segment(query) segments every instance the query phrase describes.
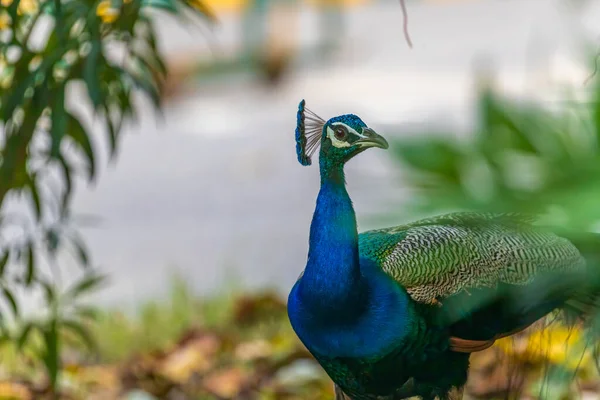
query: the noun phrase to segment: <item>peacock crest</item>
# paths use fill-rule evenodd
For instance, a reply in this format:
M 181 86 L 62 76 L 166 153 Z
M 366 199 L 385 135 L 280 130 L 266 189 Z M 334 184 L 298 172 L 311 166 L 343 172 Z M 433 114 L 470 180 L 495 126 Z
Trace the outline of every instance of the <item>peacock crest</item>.
M 297 114 L 297 124 L 295 133 L 296 141 L 296 149 L 298 160 L 302 165 L 307 166 L 311 165 L 311 157 L 318 147 L 326 121 L 306 107 L 304 98 L 299 104 Z

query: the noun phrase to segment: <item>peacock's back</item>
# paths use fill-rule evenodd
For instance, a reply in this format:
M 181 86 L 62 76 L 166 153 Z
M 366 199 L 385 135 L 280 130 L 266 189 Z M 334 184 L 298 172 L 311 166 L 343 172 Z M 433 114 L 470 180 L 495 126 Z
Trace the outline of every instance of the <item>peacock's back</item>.
M 534 224 L 534 218 L 511 214 L 454 213 L 422 220 L 402 226 L 364 232 L 359 235 L 359 250 L 361 257 L 375 261 L 384 271 L 404 288 L 415 302 L 428 305 L 437 305 L 436 317 L 440 323 L 452 326 L 452 332 L 464 339 L 487 340 L 503 336 L 528 325 L 571 299 L 574 288 L 573 280 L 582 279 L 586 268 L 586 261 L 576 246 L 569 240 Z M 465 351 L 476 349 L 467 347 L 459 350 Z

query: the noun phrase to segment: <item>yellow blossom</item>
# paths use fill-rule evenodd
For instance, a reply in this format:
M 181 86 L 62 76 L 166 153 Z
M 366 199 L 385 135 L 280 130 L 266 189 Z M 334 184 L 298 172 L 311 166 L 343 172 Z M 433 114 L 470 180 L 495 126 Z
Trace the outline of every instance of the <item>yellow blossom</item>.
M 17 11 L 19 15 L 28 14 L 34 14 L 38 12 L 39 7 L 38 0 L 21 0 L 19 3 L 18 9 Z M 9 7 L 13 2 L 13 0 L 0 0 L 0 4 L 4 7 Z
M 119 10 L 113 7 L 110 0 L 102 0 L 97 7 L 96 14 L 101 18 L 103 23 L 109 24 L 114 22 L 118 18 L 119 14 Z
M 11 20 L 10 16 L 5 12 L 0 14 L 0 31 L 7 29 L 10 26 Z
M 19 4 L 18 11 L 21 14 L 33 14 L 38 12 L 38 1 L 36 0 L 21 0 Z
M 558 326 L 542 330 L 537 330 L 533 332 L 526 338 L 519 339 L 505 338 L 497 341 L 496 345 L 506 354 L 514 356 L 528 362 L 537 363 L 549 362 L 556 365 L 562 365 L 572 369 L 576 368 L 581 364 L 586 364 L 592 355 L 584 349 L 585 338 L 582 337 L 581 331 L 563 326 Z

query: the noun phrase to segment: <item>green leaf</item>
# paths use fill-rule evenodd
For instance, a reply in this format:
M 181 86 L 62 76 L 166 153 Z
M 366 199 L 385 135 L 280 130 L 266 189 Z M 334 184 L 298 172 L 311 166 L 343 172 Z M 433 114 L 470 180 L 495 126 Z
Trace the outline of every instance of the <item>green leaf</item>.
M 11 90 L 6 92 L 6 94 L 2 99 L 2 111 L 1 115 L 3 120 L 6 121 L 10 119 L 17 107 L 26 103 L 24 96 L 27 89 L 32 86 L 36 78 L 36 73 L 30 73 L 28 66 L 35 54 L 31 52 L 25 52 L 21 55 L 21 59 L 15 64 L 15 74 L 12 81 Z
M 10 257 L 10 251 L 7 249 L 4 254 L 0 260 L 0 277 L 2 277 L 3 276 Z
M 488 155 L 496 153 L 499 149 L 506 148 L 516 149 L 524 152 L 533 153 L 537 153 L 538 149 L 531 134 L 537 134 L 540 132 L 525 129 L 523 125 L 526 108 L 522 105 L 519 107 L 514 107 L 501 99 L 489 91 L 484 91 L 480 95 L 479 106 L 481 145 L 483 149 Z
M 47 326 L 44 327 L 43 332 L 44 341 L 46 349 L 43 359 L 47 370 L 50 386 L 53 390 L 56 386 L 58 379 L 59 367 L 60 363 L 59 342 L 57 327 L 58 322 L 56 319 L 52 319 Z
M 52 228 L 47 231 L 45 236 L 47 248 L 48 248 L 49 253 L 54 254 L 56 253 L 59 247 L 60 242 L 60 237 L 56 229 Z
M 113 159 L 116 157 L 116 153 L 118 144 L 118 140 L 119 130 L 114 125 L 110 115 L 109 109 L 106 107 L 104 108 L 105 116 L 105 120 L 108 131 L 110 158 Z
M 394 145 L 394 149 L 399 158 L 417 171 L 432 174 L 448 183 L 460 183 L 461 166 L 464 159 L 464 155 L 459 148 L 448 140 L 441 138 L 430 138 L 423 140 L 408 140 Z
M 29 322 L 24 325 L 20 334 L 17 341 L 17 348 L 21 350 L 22 350 L 29 337 L 34 330 L 34 329 L 38 328 L 37 324 L 36 324 L 32 322 Z
M 18 8 L 21 0 L 13 0 L 8 7 L 7 10 L 13 21 L 17 20 L 18 16 Z
M 94 307 L 78 306 L 75 310 L 75 314 L 80 317 L 86 319 L 93 320 L 93 321 L 97 320 L 99 314 L 98 309 Z
M 4 296 L 8 302 L 14 315 L 18 316 L 19 312 L 17 303 L 13 294 L 7 287 L 3 287 L 2 290 Z
M 35 255 L 33 247 L 33 243 L 28 243 L 26 250 L 26 261 L 27 269 L 26 273 L 25 282 L 28 285 L 32 284 L 35 277 Z
M 88 134 L 78 119 L 70 113 L 66 113 L 68 121 L 67 125 L 66 134 L 76 145 L 78 149 L 82 152 L 85 157 L 88 168 L 88 177 L 90 181 L 94 180 L 96 176 L 95 155 L 90 138 Z M 63 169 L 63 173 L 67 174 L 70 169 L 62 157 Z
M 91 49 L 85 60 L 83 68 L 83 77 L 87 88 L 88 94 L 95 108 L 97 108 L 102 102 L 102 96 L 99 78 L 99 69 L 98 67 L 102 57 L 102 41 L 97 39 L 91 41 Z
M 87 250 L 83 242 L 80 237 L 74 235 L 71 239 L 73 245 L 79 262 L 84 266 L 88 266 L 89 264 L 89 258 Z
M 135 54 L 145 65 L 146 63 L 147 68 L 152 71 L 154 76 L 160 79 L 164 79 L 167 74 L 167 68 L 164 62 L 158 53 L 154 50 L 152 51 L 148 51 L 142 54 L 137 52 Z
M 147 30 L 147 41 L 150 48 L 155 54 L 160 56 L 160 54 L 158 50 L 157 40 L 156 35 L 157 31 L 152 20 L 149 18 L 141 17 L 140 20 L 142 21 L 146 24 Z
M 42 217 L 42 209 L 41 202 L 36 182 L 36 175 L 34 174 L 28 181 L 28 186 L 30 191 L 31 197 L 33 203 L 36 219 L 39 221 Z
M 134 59 L 135 71 L 128 71 L 122 70 L 122 75 L 124 80 L 131 80 L 135 87 L 143 92 L 152 101 L 156 111 L 161 111 L 161 102 L 160 93 L 152 73 L 145 63 L 141 63 L 139 59 Z
M 50 282 L 44 280 L 44 281 L 40 282 L 41 285 L 44 291 L 44 294 L 46 299 L 47 305 L 53 305 L 56 299 L 56 291 L 54 285 Z
M 92 276 L 85 277 L 68 291 L 68 296 L 73 298 L 77 297 L 82 294 L 92 291 L 100 286 L 106 282 L 106 277 L 102 275 L 90 275 Z
M 135 56 L 146 59 L 148 64 L 149 64 L 164 78 L 167 74 L 167 68 L 162 56 L 158 48 L 156 35 L 157 31 L 151 19 L 141 16 L 139 21 L 146 26 L 147 33 L 145 38 L 147 43 L 148 51 L 141 52 L 133 48 L 132 51 Z
M 62 196 L 61 207 L 61 216 L 66 216 L 69 208 L 72 191 L 72 183 L 71 168 L 70 166 L 62 154 L 58 154 L 56 158 L 63 174 L 63 182 L 65 186 Z
M 56 157 L 60 152 L 60 145 L 67 130 L 67 114 L 65 110 L 65 85 L 61 85 L 56 92 L 56 100 L 53 105 L 52 110 L 51 142 L 51 148 L 50 153 L 51 157 Z
M 92 335 L 88 329 L 82 324 L 74 320 L 63 320 L 61 323 L 65 329 L 70 331 L 78 337 L 86 346 L 90 351 L 97 351 L 97 345 Z

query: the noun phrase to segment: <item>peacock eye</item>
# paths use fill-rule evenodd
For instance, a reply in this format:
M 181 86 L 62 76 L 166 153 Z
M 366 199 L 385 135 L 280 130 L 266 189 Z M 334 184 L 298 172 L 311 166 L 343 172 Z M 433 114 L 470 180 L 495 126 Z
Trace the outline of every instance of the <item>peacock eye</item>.
M 334 132 L 336 139 L 341 140 L 345 140 L 347 136 L 347 133 L 345 129 L 341 127 L 337 127 Z

